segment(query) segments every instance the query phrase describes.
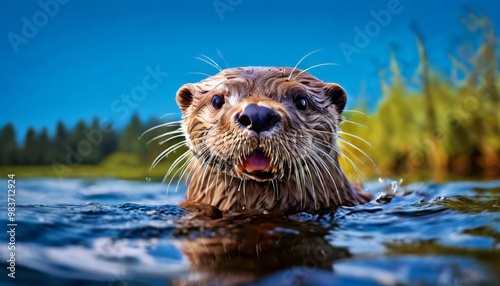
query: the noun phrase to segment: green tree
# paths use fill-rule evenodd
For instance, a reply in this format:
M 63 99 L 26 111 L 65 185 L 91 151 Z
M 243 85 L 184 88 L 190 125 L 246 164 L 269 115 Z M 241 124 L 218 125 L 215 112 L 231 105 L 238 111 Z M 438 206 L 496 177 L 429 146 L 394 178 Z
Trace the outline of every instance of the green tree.
M 22 151 L 21 158 L 21 163 L 27 165 L 33 165 L 37 163 L 37 160 L 41 153 L 40 149 L 36 141 L 37 137 L 36 130 L 35 132 L 34 128 L 30 127 L 27 131 L 26 134 Z
M 82 120 L 79 120 L 75 127 L 71 133 L 69 140 L 69 148 L 81 157 L 81 163 L 84 164 L 88 163 L 88 158 L 93 151 L 93 147 L 87 139 L 84 134 L 87 129 L 86 123 Z M 64 152 L 68 152 L 66 149 Z
M 99 121 L 97 117 L 94 117 L 93 119 L 89 130 L 87 130 L 87 134 L 98 134 L 99 138 L 85 138 L 88 140 L 93 140 L 92 145 L 92 152 L 85 158 L 85 162 L 91 164 L 96 164 L 100 162 L 103 158 L 103 146 L 102 146 L 104 139 L 104 135 L 100 128 Z M 96 139 L 101 139 L 99 140 Z
M 49 137 L 47 128 L 43 128 L 42 130 L 36 139 L 36 143 L 38 147 L 39 151 L 38 157 L 34 159 L 36 159 L 36 164 L 42 165 L 46 165 L 52 163 L 53 159 L 52 153 L 50 149 L 50 147 L 52 143 Z
M 61 163 L 65 161 L 66 151 L 66 146 L 69 146 L 69 135 L 66 127 L 62 121 L 59 121 L 57 124 L 55 136 L 51 145 L 50 151 L 49 151 L 53 160 L 58 162 Z
M 0 165 L 15 165 L 19 163 L 19 152 L 17 144 L 14 126 L 10 123 L 6 124 L 0 131 Z
M 111 132 L 104 132 L 103 135 L 103 140 L 100 147 L 101 151 L 101 156 L 102 156 L 101 160 L 118 150 L 118 145 L 119 137 L 116 131 L 114 130 L 109 131 Z
M 120 151 L 142 155 L 144 155 L 146 149 L 145 146 L 145 142 L 140 141 L 139 137 L 143 131 L 142 124 L 138 115 L 134 114 L 131 119 L 129 123 L 120 136 L 118 148 Z

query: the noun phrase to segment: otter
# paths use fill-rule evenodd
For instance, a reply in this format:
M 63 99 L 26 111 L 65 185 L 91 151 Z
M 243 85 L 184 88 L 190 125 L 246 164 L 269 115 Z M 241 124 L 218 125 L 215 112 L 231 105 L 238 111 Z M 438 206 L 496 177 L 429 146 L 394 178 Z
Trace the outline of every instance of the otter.
M 266 211 L 277 210 L 287 213 L 317 210 L 340 206 L 351 206 L 368 202 L 372 198 L 361 187 L 351 184 L 341 168 L 338 159 L 340 152 L 337 142 L 341 114 L 346 104 L 346 91 L 337 83 L 326 83 L 300 69 L 284 67 L 241 67 L 226 69 L 197 83 L 184 84 L 177 92 L 176 101 L 182 113 L 181 127 L 191 154 L 188 164 L 189 179 L 185 202 L 181 204 L 182 207 L 211 206 L 223 212 L 247 209 Z

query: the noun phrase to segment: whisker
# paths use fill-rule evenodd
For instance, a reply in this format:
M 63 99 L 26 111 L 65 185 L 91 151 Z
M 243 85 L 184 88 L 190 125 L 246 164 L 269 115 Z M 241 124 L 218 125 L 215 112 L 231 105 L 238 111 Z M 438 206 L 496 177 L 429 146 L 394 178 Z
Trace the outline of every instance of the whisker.
M 162 145 L 165 143 L 171 140 L 179 138 L 185 138 L 185 137 L 184 133 L 180 132 L 182 133 L 176 133 L 179 135 L 172 136 L 166 139 L 161 141 L 157 144 Z M 163 137 L 162 135 L 161 137 Z
M 229 67 L 225 58 L 222 54 L 217 48 L 216 50 L 218 55 L 223 61 L 227 69 L 228 67 L 229 69 Z
M 180 175 L 179 179 L 177 181 L 176 187 L 175 191 L 177 192 L 180 182 L 183 181 L 183 177 L 187 174 L 188 166 L 193 162 L 194 158 L 195 157 L 190 157 L 179 169 L 183 170 L 181 174 Z
M 368 126 L 364 125 L 354 121 L 349 120 L 344 117 L 342 117 L 342 122 L 345 123 L 343 122 L 348 123 L 350 123 L 354 125 L 355 125 L 368 129 Z
M 338 173 L 342 173 L 340 167 L 335 159 L 330 156 L 330 155 L 320 148 L 314 147 L 314 149 L 320 152 L 329 159 L 329 162 L 333 163 L 333 164 L 336 169 Z M 341 198 L 339 190 L 335 180 L 330 172 L 326 172 L 334 185 L 338 200 L 338 204 L 342 204 L 342 198 Z M 318 158 L 319 162 L 327 171 L 329 169 L 325 162 L 320 158 Z M 312 159 L 316 159 L 316 156 L 313 156 Z
M 343 112 L 351 113 L 355 113 L 367 116 L 369 116 L 369 115 L 361 111 L 353 109 L 345 109 L 341 112 L 345 113 Z
M 359 179 L 362 180 L 363 180 L 363 177 L 360 170 L 356 164 L 352 161 L 352 159 L 343 152 L 337 147 L 335 145 L 335 152 L 336 152 L 341 155 L 348 160 L 348 162 L 352 165 L 355 170 L 357 174 Z
M 181 113 L 167 113 L 163 115 L 159 118 L 161 119 L 166 118 L 164 117 L 178 115 Z M 179 125 L 183 122 L 179 120 L 180 121 L 172 121 L 169 123 L 178 123 Z
M 342 146 L 341 144 L 339 147 L 340 150 L 343 150 L 343 152 L 347 152 L 348 154 L 353 156 L 355 160 L 360 163 L 364 166 L 366 166 L 366 165 L 365 161 L 361 160 L 362 159 L 358 157 L 354 152 L 355 151 L 350 150 L 350 148 Z
M 321 139 L 315 138 L 313 139 L 316 144 L 323 147 L 334 151 L 341 155 L 345 156 L 343 152 L 342 154 L 341 151 L 337 145 L 332 144 L 329 142 L 323 140 Z M 316 147 L 315 150 L 317 150 L 321 152 L 327 156 L 334 162 L 336 161 L 333 157 L 324 150 L 320 148 Z M 336 169 L 340 172 L 342 172 L 340 168 Z
M 211 179 L 212 174 L 214 173 L 213 170 L 214 169 L 218 169 L 215 167 L 210 167 L 211 170 L 210 171 L 208 175 L 208 181 L 207 179 L 208 184 L 209 184 L 213 183 Z M 215 156 L 212 155 L 211 158 L 212 156 L 213 160 L 215 160 Z
M 170 175 L 173 169 L 177 167 L 178 164 L 188 156 L 191 154 L 190 150 L 188 150 L 185 152 L 175 160 L 169 168 L 166 174 L 169 175 Z M 178 168 L 176 172 L 171 175 L 171 178 L 167 186 L 167 190 L 168 189 L 175 176 L 182 168 Z M 186 164 L 184 163 L 182 166 L 183 166 Z M 189 160 L 188 161 L 189 163 Z
M 238 187 L 237 192 L 240 192 L 241 187 L 243 180 L 240 180 Z
M 317 200 L 315 188 L 315 181 L 314 181 L 312 173 L 308 165 L 309 164 L 304 164 L 303 167 L 305 171 L 309 174 L 309 178 L 310 178 L 312 185 L 311 183 L 312 188 L 310 192 L 309 192 L 312 196 L 314 204 L 314 206 L 317 210 Z M 323 192 L 326 192 L 326 189 L 323 188 Z
M 159 142 L 159 145 L 161 145 L 167 141 L 169 141 L 169 140 L 181 137 L 184 137 L 184 132 L 183 134 L 182 130 L 177 129 L 179 130 L 175 130 L 161 134 L 149 140 L 148 140 L 147 144 L 149 144 L 154 141 L 161 138 L 168 136 L 170 136 L 169 138 L 161 142 Z M 172 135 L 175 135 L 173 134 L 177 134 L 176 136 L 171 136 Z M 183 136 L 178 136 L 181 135 Z
M 193 74 L 202 75 L 208 77 L 210 77 L 213 76 L 207 73 L 199 72 L 188 72 L 188 74 Z
M 369 159 L 373 166 L 376 166 L 376 164 L 371 158 L 368 154 L 354 144 L 346 140 L 341 137 L 339 137 L 339 141 L 343 142 L 343 143 L 347 144 L 355 149 L 362 154 L 368 159 Z
M 243 184 L 243 197 L 246 203 L 246 180 L 242 180 Z
M 302 165 L 300 159 L 302 158 L 297 157 L 295 160 L 295 165 L 296 167 L 294 169 L 296 178 L 298 178 L 299 186 L 300 186 L 299 190 L 300 194 L 300 204 L 302 209 L 305 208 L 305 201 L 304 197 L 306 192 L 306 183 L 305 172 L 303 172 L 299 169 Z M 304 174 L 304 176 L 300 175 Z
M 168 197 L 168 191 L 170 188 L 171 183 L 175 176 L 181 169 L 179 169 L 173 174 L 171 174 L 170 171 L 167 171 L 164 176 L 162 180 L 163 185 L 169 176 L 171 177 L 171 178 L 168 184 L 167 183 L 166 194 Z M 171 170 L 177 163 L 174 162 L 170 167 L 169 170 Z M 189 152 L 185 152 L 181 157 L 185 155 L 186 153 L 190 153 Z M 180 158 L 179 156 L 178 160 Z
M 293 68 L 287 80 L 288 81 L 290 81 L 291 77 L 292 76 L 294 71 L 295 71 L 302 61 L 311 55 L 316 53 L 322 50 L 323 49 L 319 49 L 314 51 L 313 51 L 307 54 L 301 58 Z
M 150 168 L 150 171 L 155 168 L 160 161 L 167 157 L 168 157 L 169 154 L 175 150 L 182 147 L 186 142 L 184 141 L 182 141 L 172 145 L 168 148 L 161 152 L 154 160 Z
M 350 136 L 357 139 L 361 141 L 370 147 L 375 150 L 375 148 L 366 140 L 361 137 L 348 132 L 346 132 L 339 130 L 340 131 L 336 131 L 340 134 L 342 134 Z M 342 138 L 340 135 L 339 138 Z
M 174 122 L 169 122 L 157 125 L 150 128 L 143 132 L 139 137 L 140 140 L 145 134 L 146 134 L 150 132 L 159 128 L 173 126 L 175 125 L 180 126 L 180 121 L 176 121 Z
M 271 182 L 272 187 L 275 194 L 277 200 L 280 200 L 281 198 L 279 188 L 278 181 L 275 179 L 274 178 Z
M 216 69 L 220 72 L 222 72 L 222 69 L 214 60 L 207 56 L 203 54 L 199 54 L 199 56 L 194 58 L 200 60 L 208 64 Z
M 333 63 L 324 63 L 320 64 L 317 64 L 303 70 L 296 75 L 293 80 L 294 80 L 303 73 L 308 71 L 314 68 L 320 67 L 323 66 L 339 66 L 339 64 Z
M 210 154 L 209 155 L 208 159 L 205 163 L 203 167 L 203 171 L 201 176 L 202 178 L 201 183 L 202 185 L 206 185 L 205 181 L 206 181 L 207 178 L 206 173 L 211 166 L 212 163 L 215 159 L 215 155 L 211 154 L 209 153 L 211 152 L 206 152 Z M 205 188 L 205 192 L 209 191 L 208 190 L 208 188 Z M 207 150 L 209 149 L 208 147 Z
M 311 182 L 312 182 L 312 190 L 313 198 L 316 210 L 318 208 L 317 203 L 317 201 L 315 189 L 315 184 L 316 180 L 313 179 L 312 173 L 307 162 L 310 162 L 315 171 L 317 176 L 319 175 L 318 180 L 320 184 L 324 199 L 328 198 L 326 188 L 323 182 L 324 180 L 322 173 L 320 170 L 319 166 L 315 163 L 316 156 L 312 155 L 309 159 L 311 160 L 307 160 L 305 165 L 304 166 L 309 174 Z

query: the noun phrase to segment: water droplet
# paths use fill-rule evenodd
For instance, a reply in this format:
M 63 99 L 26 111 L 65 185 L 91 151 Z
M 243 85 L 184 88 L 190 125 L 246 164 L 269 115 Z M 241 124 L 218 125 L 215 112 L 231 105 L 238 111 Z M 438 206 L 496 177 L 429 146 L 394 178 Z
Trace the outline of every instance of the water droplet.
M 149 177 L 144 178 L 146 179 L 146 181 L 150 182 L 151 180 L 151 178 Z
M 396 192 L 398 187 L 400 186 L 403 181 L 403 179 L 400 179 L 398 183 L 398 181 L 392 181 L 391 184 L 391 188 L 393 191 L 394 194 Z
M 380 177 L 379 177 L 378 181 L 381 183 L 385 182 L 384 181 L 384 179 Z
M 142 137 L 143 136 L 138 136 L 138 140 L 140 141 Z

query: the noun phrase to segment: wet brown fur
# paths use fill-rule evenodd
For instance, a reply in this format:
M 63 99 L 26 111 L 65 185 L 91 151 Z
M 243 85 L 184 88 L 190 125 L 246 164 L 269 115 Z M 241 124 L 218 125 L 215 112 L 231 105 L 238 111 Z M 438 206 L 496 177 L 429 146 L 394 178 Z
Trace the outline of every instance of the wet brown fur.
M 209 205 L 224 211 L 244 209 L 275 210 L 290 212 L 314 210 L 342 205 L 350 206 L 367 202 L 370 198 L 349 182 L 338 163 L 338 155 L 337 134 L 341 120 L 341 114 L 346 102 L 346 94 L 338 84 L 324 82 L 301 70 L 289 68 L 253 67 L 225 69 L 224 71 L 199 82 L 182 86 L 177 93 L 177 102 L 183 114 L 182 128 L 192 155 L 189 159 L 188 171 L 190 176 L 186 199 L 182 206 Z M 271 130 L 258 135 L 241 126 L 235 118 L 247 105 L 253 103 L 271 108 L 281 116 L 282 120 Z M 265 178 L 246 172 L 238 165 L 244 157 L 253 152 L 257 148 L 261 148 L 266 156 L 271 159 L 270 169 L 271 177 Z M 299 97 L 306 97 L 309 107 L 305 110 L 298 110 L 293 101 Z M 221 109 L 212 108 L 211 101 L 215 95 L 221 96 L 225 102 Z

